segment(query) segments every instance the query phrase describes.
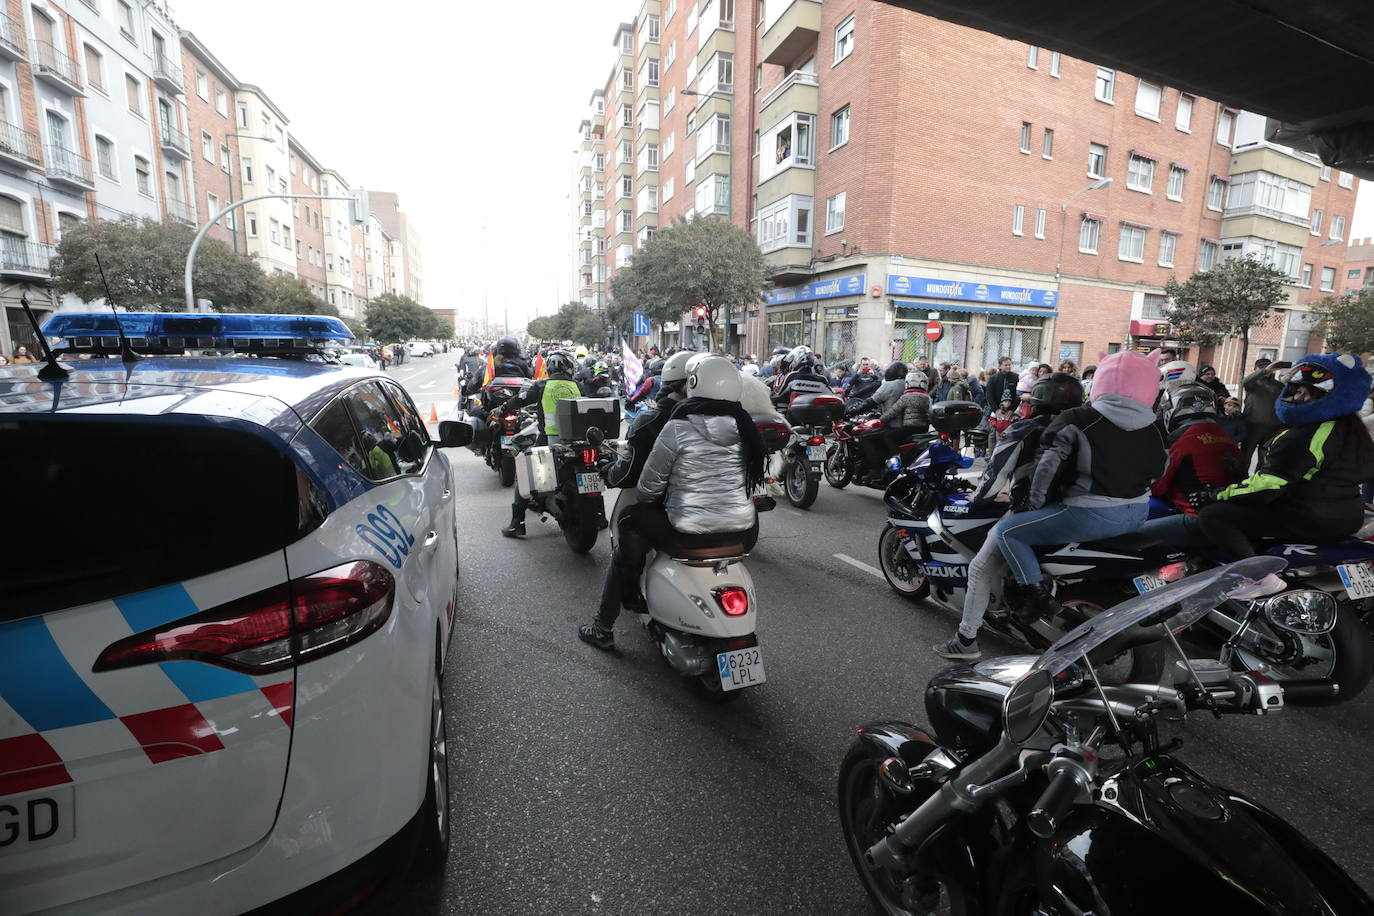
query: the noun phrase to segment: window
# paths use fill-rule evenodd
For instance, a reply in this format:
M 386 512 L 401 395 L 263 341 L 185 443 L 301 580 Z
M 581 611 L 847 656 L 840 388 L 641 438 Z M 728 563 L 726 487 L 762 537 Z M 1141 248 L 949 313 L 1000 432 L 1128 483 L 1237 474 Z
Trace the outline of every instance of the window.
M 675 193 L 675 179 L 669 178 L 662 184 L 662 202 L 666 202 L 672 199 Z
M 689 185 L 695 181 L 696 169 L 696 157 L 688 156 L 684 164 L 684 182 Z
M 697 214 L 715 213 L 722 214 L 728 213 L 728 197 L 729 191 L 725 176 L 718 174 L 711 174 L 698 184 L 695 191 L 694 209 Z
M 831 150 L 844 145 L 848 142 L 850 129 L 850 106 L 846 105 L 832 114 L 831 123 Z
M 634 50 L 634 36 L 630 30 L 626 29 L 619 33 L 619 42 L 621 50 L 623 54 L 633 54 Z
M 634 78 L 633 74 L 629 68 L 625 68 L 620 71 L 620 82 L 622 90 L 626 92 L 632 92 L 634 88 Z
M 621 108 L 620 127 L 633 127 L 633 106 L 628 104 L 622 104 Z
M 1310 263 L 1305 263 L 1302 267 L 1301 277 L 1299 282 L 1301 286 L 1308 288 L 1311 286 L 1313 271 L 1313 265 Z
M 289 249 L 292 248 L 292 231 L 290 226 L 283 225 L 283 246 Z
M 1045 209 L 1041 208 L 1036 211 L 1035 227 L 1034 232 L 1035 238 L 1040 239 L 1044 239 L 1047 213 Z
M 1346 221 L 1346 217 L 1338 214 L 1333 214 L 1330 223 L 1329 239 L 1336 241 L 1343 240 Z
M 126 74 L 126 90 L 127 102 L 129 110 L 142 116 L 143 112 L 140 88 L 141 84 L 136 78 L 131 75 Z
M 664 5 L 662 21 L 665 25 L 672 20 L 676 12 L 677 4 L 677 0 L 668 0 Z
M 633 213 L 629 210 L 623 210 L 619 212 L 618 225 L 618 231 L 623 233 L 633 231 Z
M 124 0 L 117 0 L 118 14 L 117 20 L 122 34 L 130 40 L 134 40 L 135 32 L 132 7 Z
M 619 150 L 618 161 L 622 163 L 626 163 L 633 160 L 633 145 L 631 140 L 625 140 L 620 142 Z
M 1353 187 L 1353 174 L 1343 171 L 1338 171 L 1338 186 L 1342 188 L 1349 189 Z
M 273 244 L 281 244 L 281 236 L 280 232 L 281 224 L 277 219 L 269 219 L 270 235 L 270 239 Z
M 664 140 L 662 157 L 665 161 L 672 155 L 675 150 L 675 133 L 670 133 Z
M 807 114 L 793 113 L 762 135 L 759 141 L 759 180 L 764 181 L 792 166 L 810 167 L 814 165 L 814 116 Z
M 1061 75 L 1061 56 L 1060 52 L 1055 51 L 1051 52 L 1050 63 L 1050 75 L 1054 78 L 1059 78 Z
M 834 64 L 837 64 L 851 54 L 854 48 L 854 39 L 855 17 L 851 14 L 835 28 L 835 47 Z M 781 2 L 781 0 L 774 0 L 774 2 Z
M 1089 177 L 1100 178 L 1105 176 L 1107 165 L 1108 146 L 1090 142 L 1089 147 L 1087 173 Z
M 1216 138 L 1217 142 L 1223 145 L 1229 146 L 1231 142 L 1231 136 L 1235 118 L 1233 113 L 1224 109 L 1220 109 L 1218 116 Z
M 637 214 L 656 213 L 658 208 L 658 187 L 655 185 L 646 185 L 641 187 L 637 199 Z
M 215 159 L 215 146 L 213 138 L 208 132 L 202 131 L 201 139 L 202 143 L 202 154 L 204 159 L 209 162 L 214 163 Z
M 1321 273 L 1321 277 L 1320 290 L 1329 292 L 1334 290 L 1335 271 L 1335 267 L 1323 267 Z
M 1139 154 L 1131 153 L 1128 163 L 1127 188 L 1147 192 L 1151 192 L 1155 164 L 1154 160 Z
M 242 179 L 245 184 L 250 184 L 254 182 L 253 162 L 251 158 L 244 157 L 242 161 Z
M 15 199 L 7 196 L 0 196 L 0 229 L 5 233 L 12 233 L 26 236 L 27 232 L 25 227 L 23 203 Z
M 1169 172 L 1166 195 L 1169 199 L 1178 201 L 1182 199 L 1187 170 L 1176 164 L 1171 164 Z
M 657 144 L 646 144 L 641 150 L 638 162 L 638 172 L 651 171 L 657 171 L 659 164 L 659 148 Z
M 1023 235 L 1024 212 L 1025 210 L 1024 206 L 1019 204 L 1014 206 L 1012 225 L 1012 234 L 1016 236 Z
M 296 176 L 298 173 L 298 161 L 295 155 L 289 155 L 289 171 L 292 176 Z
M 665 115 L 671 112 L 675 108 L 676 100 L 676 92 L 675 88 L 669 88 L 663 98 L 663 112 Z
M 1213 175 L 1209 181 L 1207 203 L 1208 209 L 1218 210 L 1222 209 L 1225 190 L 1226 185 L 1226 181 L 1218 176 Z
M 217 113 L 223 116 L 227 116 L 227 94 L 222 86 L 216 85 L 214 90 L 215 98 L 215 106 Z
M 1320 171 L 1320 180 L 1329 182 L 1331 175 L 1331 167 L 1327 165 L 1322 165 Z
M 658 43 L 660 39 L 660 21 L 657 15 L 650 14 L 645 16 L 640 28 L 640 34 L 641 44 L 648 43 Z
M 1360 279 L 1362 271 L 1358 268 L 1354 268 L 1347 271 L 1347 279 Z
M 1120 260 L 1139 262 L 1143 261 L 1143 256 L 1147 231 L 1142 228 L 1122 223 L 1120 236 L 1118 256 Z
M 1216 262 L 1216 242 L 1209 242 L 1205 239 L 1202 239 L 1202 244 L 1198 248 L 1198 268 L 1201 271 L 1209 271 Z
M 767 252 L 786 247 L 810 247 L 810 228 L 813 200 L 810 196 L 790 195 L 783 199 L 768 205 L 760 210 L 757 223 L 757 239 L 761 250 Z
M 97 135 L 95 140 L 97 167 L 100 175 L 111 180 L 116 180 L 114 146 L 113 142 L 105 137 Z
M 1158 264 L 1165 267 L 1173 267 L 1177 249 L 1178 235 L 1168 232 L 1162 232 L 1160 238 Z
M 1022 122 L 1020 130 L 1020 135 L 1019 148 L 1022 153 L 1029 153 L 1031 140 L 1032 126 L 1029 122 Z
M 1194 98 L 1186 94 L 1180 94 L 1177 105 L 1175 123 L 1176 129 L 1185 132 L 1190 132 L 1191 121 L 1194 105 Z
M 842 192 L 827 199 L 826 214 L 826 233 L 829 234 L 843 230 L 845 223 L 845 212 L 847 192 Z
M 152 198 L 150 162 L 143 157 L 135 156 L 134 160 L 135 164 L 136 186 L 139 193 Z
M 1031 45 L 1028 46 L 1027 63 L 1027 67 L 1031 69 L 1038 69 L 1038 65 L 1039 47 Z
M 266 166 L 266 184 L 270 193 L 270 191 L 275 182 L 276 176 L 275 170 L 270 166 Z
M 708 119 L 697 133 L 697 146 L 695 159 L 698 163 L 711 155 L 718 153 L 729 154 L 731 141 L 731 123 L 729 117 L 717 114 Z
M 719 52 L 713 56 L 702 69 L 696 84 L 698 108 L 704 103 L 712 92 L 733 92 L 733 53 Z
M 1100 236 L 1101 221 L 1085 214 L 1082 219 L 1080 226 L 1079 243 L 1079 252 L 1097 255 Z
M 1324 213 L 1322 209 L 1318 208 L 1313 211 L 1310 227 L 1310 234 L 1314 236 L 1320 236 L 1322 229 L 1322 225 Z
M 1053 146 L 1054 130 L 1045 127 L 1043 134 L 1042 141 L 1042 157 L 1046 159 L 1053 159 Z
M 1142 298 L 1141 318 L 1147 320 L 1163 320 L 1167 318 L 1166 309 L 1168 305 L 1168 297 L 1164 295 L 1145 293 Z
M 640 90 L 647 88 L 657 87 L 659 84 L 659 60 L 656 58 L 646 58 L 640 69 Z
M 596 153 L 594 160 L 594 169 L 598 172 L 604 171 L 605 167 L 605 153 Z
M 1159 119 L 1163 88 L 1148 82 L 1141 80 L 1138 85 L 1135 103 L 1135 114 L 1154 120 Z
M 238 117 L 238 126 L 241 128 L 247 128 L 249 120 L 247 104 L 242 102 L 237 105 Z
M 230 148 L 226 145 L 220 145 L 220 168 L 227 174 L 230 170 L 230 161 L 231 153 Z
M 414 420 L 396 409 L 385 396 L 377 383 L 366 383 L 349 390 L 340 400 L 347 407 L 362 441 L 378 443 L 362 456 L 365 460 L 364 475 L 376 482 L 418 470 L 421 462 L 405 460 L 399 457 L 407 451 L 399 446 L 398 438 L 409 428 L 413 431 Z
M 331 253 L 326 253 L 326 269 L 331 272 L 334 271 L 334 255 Z
M 645 130 L 656 130 L 660 128 L 659 105 L 658 101 L 646 101 L 640 106 L 639 115 L 638 133 L 642 134 Z
M 102 94 L 106 94 L 103 72 L 103 66 L 102 55 L 90 45 L 83 45 L 83 51 L 87 83 Z
M 1095 96 L 1097 100 L 1110 103 L 1113 99 L 1115 76 L 1114 70 L 1098 66 L 1095 84 Z

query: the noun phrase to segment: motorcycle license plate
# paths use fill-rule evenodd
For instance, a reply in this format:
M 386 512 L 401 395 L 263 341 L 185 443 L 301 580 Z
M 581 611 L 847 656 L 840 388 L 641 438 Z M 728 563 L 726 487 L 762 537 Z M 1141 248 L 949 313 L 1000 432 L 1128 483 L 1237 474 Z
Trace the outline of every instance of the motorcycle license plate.
M 511 448 L 515 436 L 508 435 L 501 435 L 501 446 L 504 448 Z
M 33 850 L 66 843 L 74 840 L 74 794 L 72 785 L 44 789 L 31 795 L 5 797 L 6 807 L 19 813 L 10 818 L 11 830 L 0 837 L 0 858 L 10 854 L 20 854 Z
M 1138 593 L 1143 595 L 1148 592 L 1161 587 L 1166 584 L 1166 580 L 1158 575 L 1147 575 L 1138 576 L 1134 578 L 1133 581 Z
M 716 657 L 722 691 L 731 691 L 763 683 L 765 678 L 760 649 L 755 647 L 719 653 Z
M 600 473 L 580 473 L 576 475 L 577 486 L 579 494 L 596 493 L 603 492 L 605 488 Z
M 1368 563 L 1339 565 L 1337 569 L 1348 596 L 1352 599 L 1360 599 L 1374 596 L 1374 566 Z
M 807 452 L 808 460 L 815 462 L 824 461 L 826 454 L 826 447 L 823 445 L 812 445 L 807 447 Z

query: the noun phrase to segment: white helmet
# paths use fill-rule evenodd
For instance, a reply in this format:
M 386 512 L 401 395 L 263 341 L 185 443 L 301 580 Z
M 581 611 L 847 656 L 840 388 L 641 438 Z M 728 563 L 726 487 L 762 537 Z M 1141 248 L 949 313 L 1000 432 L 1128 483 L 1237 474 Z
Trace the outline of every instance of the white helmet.
M 687 393 L 689 397 L 699 397 L 717 400 L 739 402 L 743 387 L 742 375 L 728 359 L 707 353 L 693 358 L 688 365 Z
M 758 365 L 752 362 L 748 362 L 740 370 L 743 374 L 756 377 L 759 375 L 760 369 Z
M 1174 360 L 1160 366 L 1161 380 L 1161 390 L 1171 393 L 1184 386 L 1196 384 L 1197 374 L 1195 367 L 1189 362 L 1182 360 Z
M 688 374 L 687 367 L 688 362 L 698 354 L 688 351 L 680 351 L 675 353 L 666 360 L 661 369 L 660 378 L 661 384 L 685 380 Z

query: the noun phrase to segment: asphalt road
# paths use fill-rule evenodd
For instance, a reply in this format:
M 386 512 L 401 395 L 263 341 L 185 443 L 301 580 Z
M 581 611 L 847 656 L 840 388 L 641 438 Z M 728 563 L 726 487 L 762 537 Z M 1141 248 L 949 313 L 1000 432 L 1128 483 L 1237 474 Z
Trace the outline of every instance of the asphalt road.
M 495 474 L 466 449 L 450 450 L 456 491 L 460 496 L 461 606 L 445 682 L 453 788 L 453 846 L 442 878 L 413 878 L 399 911 L 440 914 L 499 913 L 856 914 L 871 912 L 842 845 L 835 804 L 835 774 L 856 725 L 881 718 L 922 722 L 921 693 L 930 677 L 948 664 L 930 652 L 956 625 L 952 614 L 897 598 L 873 567 L 883 511 L 876 491 L 823 488 L 811 511 L 780 508 L 763 516 L 760 542 L 749 563 L 761 604 L 759 630 L 768 682 L 725 708 L 705 704 L 668 670 L 631 614 L 617 624 L 615 652 L 601 652 L 576 640 L 574 629 L 594 611 L 609 548 L 605 536 L 588 556 L 573 556 L 555 525 L 540 525 L 531 514 L 527 540 L 509 541 L 497 533 L 509 518 L 510 491 L 500 488 Z M 1374 889 L 1374 808 L 1367 782 L 1374 754 L 1373 693 L 1333 709 L 1289 709 L 1271 718 L 1193 716 L 1181 729 L 1186 744 L 1178 756 L 1210 778 L 1269 805 L 1314 840 L 1368 889 Z M 427 414 L 432 401 L 440 416 L 452 402 L 453 358 L 442 355 L 394 370 Z M 1011 649 L 986 639 L 984 652 Z

